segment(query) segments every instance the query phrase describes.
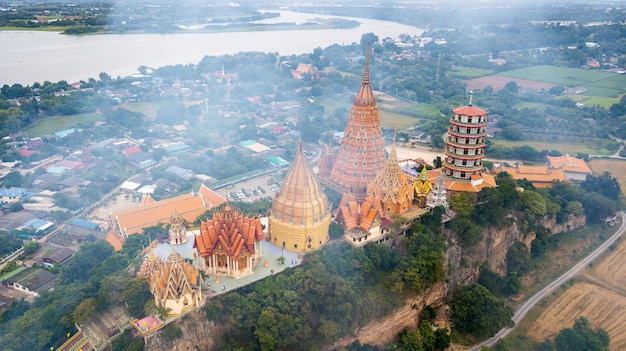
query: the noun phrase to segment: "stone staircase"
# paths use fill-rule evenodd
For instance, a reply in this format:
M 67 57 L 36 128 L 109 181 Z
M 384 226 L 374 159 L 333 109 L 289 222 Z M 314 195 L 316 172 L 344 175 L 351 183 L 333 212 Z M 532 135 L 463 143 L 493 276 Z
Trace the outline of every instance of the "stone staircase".
M 99 350 L 109 339 L 111 337 L 117 334 L 129 324 L 130 317 L 127 313 L 125 308 L 121 305 L 115 305 L 110 307 L 105 311 L 96 313 L 87 321 L 81 324 L 79 328 L 83 333 L 95 350 Z M 90 350 L 87 348 L 83 348 L 83 350 Z

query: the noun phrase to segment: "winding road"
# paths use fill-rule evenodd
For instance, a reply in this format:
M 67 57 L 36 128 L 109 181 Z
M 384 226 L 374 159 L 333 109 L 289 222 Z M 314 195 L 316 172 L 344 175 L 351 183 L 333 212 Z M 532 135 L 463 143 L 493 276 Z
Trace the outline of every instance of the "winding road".
M 589 255 L 574 266 L 572 268 L 531 297 L 516 310 L 512 319 L 517 325 L 525 316 L 538 302 L 581 271 L 586 266 L 600 255 L 620 237 L 626 229 L 626 213 L 621 211 L 617 213 L 622 219 L 621 224 L 617 231 L 612 236 Z M 495 335 L 489 339 L 481 343 L 476 345 L 469 349 L 471 351 L 478 351 L 484 346 L 493 346 L 501 339 L 507 336 L 514 329 L 512 328 L 503 328 Z

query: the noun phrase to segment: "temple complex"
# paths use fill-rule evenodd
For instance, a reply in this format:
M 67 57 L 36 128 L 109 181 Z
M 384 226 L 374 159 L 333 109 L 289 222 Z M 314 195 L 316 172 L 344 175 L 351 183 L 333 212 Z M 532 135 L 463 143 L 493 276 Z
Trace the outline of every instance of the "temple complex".
M 398 163 L 395 142 L 384 167 L 375 180 L 369 183 L 365 192 L 361 191 L 354 193 L 344 193 L 336 212 L 336 221 L 344 228 L 347 241 L 356 246 L 361 246 L 371 241 L 380 242 L 389 239 L 392 230 L 399 230 L 394 225 L 394 220 L 401 220 L 407 222 L 411 222 L 428 211 L 424 206 L 420 207 L 418 203 L 414 203 L 415 195 L 414 187 L 402 171 Z M 425 182 L 432 188 L 432 184 L 426 178 Z
M 384 140 L 380 126 L 378 109 L 370 81 L 369 66 L 369 56 L 366 56 L 366 63 L 360 88 L 353 102 L 342 142 L 333 165 L 331 173 L 327 180 L 345 191 L 356 193 L 359 187 L 364 187 L 376 178 L 376 174 L 384 167 L 385 157 Z
M 195 238 L 194 246 L 200 255 L 198 266 L 209 274 L 230 276 L 237 278 L 253 273 L 255 266 L 262 255 L 260 243 L 264 236 L 260 220 L 256 218 L 252 218 L 245 216 L 233 208 L 227 203 L 223 211 L 216 211 L 211 218 L 201 223 L 200 232 Z
M 202 279 L 199 270 L 192 264 L 185 261 L 177 251 L 173 248 L 167 259 L 163 260 L 155 255 L 151 248 L 149 253 L 142 263 L 138 276 L 147 280 L 152 294 L 155 300 L 156 306 L 169 309 L 168 316 L 178 316 L 191 308 L 199 306 L 202 300 L 201 285 Z
M 268 219 L 268 235 L 267 240 L 284 249 L 303 253 L 318 249 L 329 240 L 328 230 L 331 222 L 331 214 L 327 198 L 321 189 L 319 182 L 308 163 L 303 151 L 301 142 L 300 142 L 294 159 L 285 177 L 279 193 L 274 197 L 271 213 Z

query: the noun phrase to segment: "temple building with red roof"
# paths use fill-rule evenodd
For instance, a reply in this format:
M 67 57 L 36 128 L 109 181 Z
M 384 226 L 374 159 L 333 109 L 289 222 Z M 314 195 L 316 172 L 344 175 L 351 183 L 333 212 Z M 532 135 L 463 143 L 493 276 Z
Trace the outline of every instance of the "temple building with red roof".
M 233 208 L 227 203 L 223 210 L 214 212 L 212 218 L 202 222 L 199 235 L 196 235 L 194 246 L 199 254 L 199 265 L 206 273 L 217 275 L 231 276 L 237 278 L 251 274 L 262 255 L 260 242 L 264 237 L 260 219 L 245 216 Z
M 566 154 L 566 155 L 557 157 L 555 156 L 546 156 L 548 163 L 549 168 L 556 170 L 558 169 L 563 170 L 565 176 L 567 180 L 574 181 L 585 181 L 587 176 L 592 174 L 591 170 L 584 160 Z
M 331 213 L 327 199 L 317 178 L 310 167 L 302 149 L 302 144 L 300 141 L 295 157 L 285 177 L 279 192 L 275 197 L 273 201 L 271 213 L 268 219 L 268 235 L 267 240 L 277 246 L 287 250 L 303 253 L 318 249 L 329 240 L 329 228 L 331 220 Z
M 520 180 L 525 179 L 531 182 L 535 188 L 547 188 L 553 186 L 554 182 L 561 181 L 567 181 L 564 171 L 561 169 L 550 169 L 547 165 L 535 166 L 530 166 L 518 164 L 512 167 L 501 165 L 495 168 L 495 172 L 506 172 L 510 174 L 513 179 Z
M 223 198 L 202 184 L 197 193 L 186 194 L 160 201 L 156 201 L 148 195 L 143 196 L 140 206 L 135 208 L 111 214 L 110 219 L 110 224 L 111 232 L 108 236 L 115 235 L 123 239 L 133 234 L 142 233 L 143 229 L 160 223 L 169 224 L 172 218 L 172 214 L 175 213 L 185 221 L 189 223 L 193 222 L 201 215 L 207 211 L 217 207 L 226 202 Z M 107 241 L 112 242 L 114 238 L 107 238 Z

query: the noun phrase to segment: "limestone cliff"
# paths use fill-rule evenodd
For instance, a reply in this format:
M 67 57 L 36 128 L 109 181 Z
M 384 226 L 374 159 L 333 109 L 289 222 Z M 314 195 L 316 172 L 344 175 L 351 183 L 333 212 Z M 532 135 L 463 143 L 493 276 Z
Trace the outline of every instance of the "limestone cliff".
M 215 328 L 215 324 L 207 319 L 205 314 L 201 309 L 187 313 L 184 317 L 174 322 L 182 329 L 182 336 L 173 340 L 167 340 L 164 330 L 160 330 L 154 335 L 147 338 L 145 348 L 146 351 L 180 351 L 203 350 L 211 350 L 214 344 L 213 339 L 212 332 Z
M 519 228 L 517 219 L 513 218 L 512 224 L 503 228 L 489 228 L 484 231 L 482 240 L 477 244 L 469 248 L 463 248 L 458 241 L 456 235 L 449 230 L 443 231 L 448 240 L 446 281 L 448 285 L 448 290 L 451 294 L 459 284 L 466 284 L 478 278 L 479 269 L 484 263 L 493 271 L 500 274 L 506 274 L 506 257 L 509 247 L 517 241 L 524 242 L 529 248 L 535 237 L 535 232 L 523 233 Z M 586 221 L 585 216 L 576 216 L 563 223 L 557 223 L 554 216 L 546 217 L 540 221 L 540 225 L 549 229 L 554 234 L 568 232 L 585 225 Z

